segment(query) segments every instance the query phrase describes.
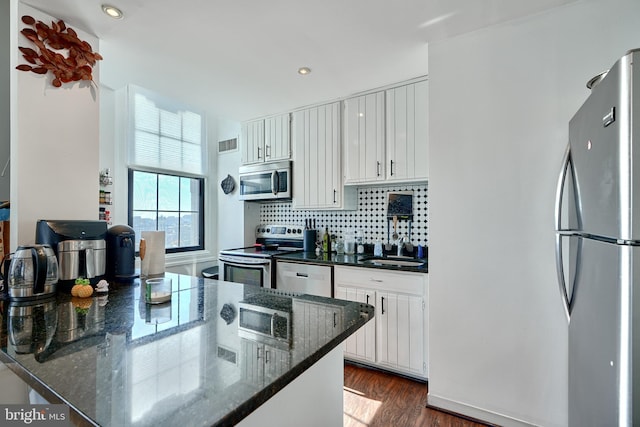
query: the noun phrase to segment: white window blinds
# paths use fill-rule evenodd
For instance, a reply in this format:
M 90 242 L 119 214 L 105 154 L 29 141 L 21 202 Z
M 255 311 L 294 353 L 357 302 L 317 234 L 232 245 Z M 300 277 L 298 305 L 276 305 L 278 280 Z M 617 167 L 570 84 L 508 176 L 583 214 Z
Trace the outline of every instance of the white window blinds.
M 129 86 L 129 166 L 148 169 L 174 172 L 184 175 L 204 176 L 207 172 L 206 167 L 207 163 L 205 130 L 203 114 L 183 105 L 177 103 L 152 92 L 136 86 Z

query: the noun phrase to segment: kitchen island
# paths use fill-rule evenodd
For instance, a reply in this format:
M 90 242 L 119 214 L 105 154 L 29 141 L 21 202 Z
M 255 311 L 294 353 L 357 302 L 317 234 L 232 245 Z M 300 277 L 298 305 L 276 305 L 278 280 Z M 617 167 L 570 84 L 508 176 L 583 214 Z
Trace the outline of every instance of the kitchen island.
M 88 425 L 134 426 L 301 425 L 331 425 L 342 422 L 342 342 L 373 317 L 373 307 L 367 304 L 303 295 L 289 295 L 273 290 L 247 285 L 166 273 L 172 280 L 171 303 L 148 306 L 141 297 L 139 280 L 129 284 L 112 284 L 109 293 L 82 300 L 60 295 L 32 306 L 3 302 L 2 340 L 0 358 L 15 373 L 50 403 L 63 403 L 69 406 L 74 423 Z M 248 301 L 257 306 L 264 302 L 289 315 L 289 339 L 270 340 L 239 325 L 239 308 Z

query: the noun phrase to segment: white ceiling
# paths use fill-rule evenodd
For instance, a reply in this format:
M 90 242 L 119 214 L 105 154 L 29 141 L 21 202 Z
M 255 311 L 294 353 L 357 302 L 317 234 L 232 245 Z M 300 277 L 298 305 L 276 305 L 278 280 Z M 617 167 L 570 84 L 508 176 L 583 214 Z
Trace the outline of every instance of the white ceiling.
M 100 38 L 99 52 L 105 57 L 100 66 L 101 83 L 115 90 L 131 82 L 205 109 L 216 115 L 238 121 L 286 111 L 314 103 L 330 100 L 428 74 L 427 43 L 479 29 L 486 26 L 522 17 L 576 1 L 572 0 L 197 0 L 21 0 L 27 4 L 65 21 L 70 26 L 94 34 Z M 120 8 L 126 16 L 121 20 L 111 19 L 102 13 L 101 4 L 107 2 Z M 306 65 L 312 69 L 311 75 L 299 76 L 296 70 Z M 108 62 L 117 55 L 119 61 Z

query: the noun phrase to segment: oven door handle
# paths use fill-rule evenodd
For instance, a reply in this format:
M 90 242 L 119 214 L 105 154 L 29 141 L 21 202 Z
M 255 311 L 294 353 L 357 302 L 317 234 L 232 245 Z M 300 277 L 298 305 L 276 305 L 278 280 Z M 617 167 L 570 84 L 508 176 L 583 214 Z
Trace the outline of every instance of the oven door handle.
M 231 266 L 237 267 L 241 267 L 262 266 L 271 264 L 271 259 L 266 259 L 255 262 L 244 263 L 240 261 L 233 259 L 226 258 L 224 255 L 219 256 L 219 260 Z

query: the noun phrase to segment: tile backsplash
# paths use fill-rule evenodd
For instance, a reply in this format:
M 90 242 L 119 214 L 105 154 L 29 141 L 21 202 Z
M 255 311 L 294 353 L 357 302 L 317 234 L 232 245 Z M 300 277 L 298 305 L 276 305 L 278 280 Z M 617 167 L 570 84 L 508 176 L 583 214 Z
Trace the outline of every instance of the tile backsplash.
M 410 235 L 410 240 L 413 245 L 428 245 L 428 203 L 427 190 L 428 184 L 404 185 L 399 184 L 391 186 L 369 187 L 358 187 L 358 208 L 354 211 L 335 211 L 293 210 L 290 202 L 263 203 L 260 207 L 260 220 L 261 224 L 274 223 L 298 225 L 304 226 L 306 218 L 316 219 L 316 227 L 320 230 L 324 230 L 327 226 L 331 234 L 344 238 L 346 232 L 356 229 L 362 230 L 364 237 L 364 242 L 372 244 L 378 237 L 383 242 L 390 240 L 393 233 L 393 221 L 387 217 L 387 193 L 397 191 L 411 191 L 413 195 L 413 221 L 399 220 L 397 230 L 399 236 Z

